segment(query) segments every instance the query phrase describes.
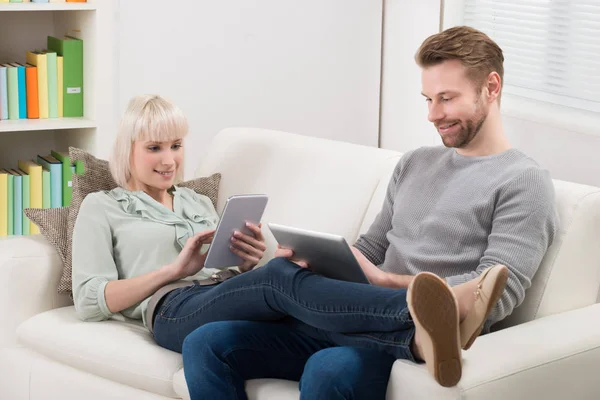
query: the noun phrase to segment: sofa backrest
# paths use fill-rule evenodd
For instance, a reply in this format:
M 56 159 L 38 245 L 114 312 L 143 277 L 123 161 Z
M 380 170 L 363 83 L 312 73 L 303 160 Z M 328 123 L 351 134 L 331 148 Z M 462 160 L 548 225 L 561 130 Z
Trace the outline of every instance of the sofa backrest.
M 270 130 L 247 128 L 231 128 L 219 132 L 200 161 L 196 176 L 205 176 L 219 171 L 222 175 L 217 209 L 220 213 L 228 197 L 235 194 L 250 193 L 267 193 L 269 201 L 262 220 L 264 224 L 271 222 L 342 235 L 351 245 L 357 237 L 374 191 L 379 185 L 382 172 L 390 159 L 397 159 L 399 153 L 370 147 Z M 268 248 L 265 259 L 269 259 L 277 244 L 266 227 L 264 231 Z
M 197 176 L 220 172 L 222 176 L 218 205 L 220 212 L 228 196 L 241 193 L 267 193 L 270 199 L 263 220 L 343 235 L 352 244 L 361 233 L 366 231 L 381 208 L 389 180 L 402 153 L 276 131 L 246 128 L 231 128 L 220 132 L 215 138 L 196 173 Z M 600 297 L 600 188 L 554 180 L 559 220 L 559 230 L 528 290 L 523 304 L 496 327 L 502 328 L 545 316 L 594 304 Z M 270 258 L 277 244 L 265 228 L 268 249 L 265 260 Z

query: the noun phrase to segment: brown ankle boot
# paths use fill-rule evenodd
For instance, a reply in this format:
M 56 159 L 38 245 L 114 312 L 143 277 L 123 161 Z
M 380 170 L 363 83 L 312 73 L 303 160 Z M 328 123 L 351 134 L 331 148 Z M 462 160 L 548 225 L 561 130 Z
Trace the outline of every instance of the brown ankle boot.
M 468 350 L 479 335 L 489 314 L 499 299 L 503 292 L 508 278 L 508 268 L 503 265 L 499 264 L 485 270 L 479 278 L 478 288 L 475 292 L 475 302 L 466 317 L 460 324 L 460 329 L 461 345 L 464 350 Z

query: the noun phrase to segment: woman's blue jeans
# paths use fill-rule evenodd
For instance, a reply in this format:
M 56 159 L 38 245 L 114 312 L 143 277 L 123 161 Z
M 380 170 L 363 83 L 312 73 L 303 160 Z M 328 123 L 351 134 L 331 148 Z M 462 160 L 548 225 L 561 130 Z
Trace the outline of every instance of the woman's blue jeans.
M 337 346 L 350 352 L 355 352 L 354 357 L 369 355 L 366 359 L 378 356 L 383 360 L 406 359 L 414 361 L 410 348 L 414 332 L 414 324 L 408 312 L 405 289 L 393 289 L 330 279 L 299 267 L 283 258 L 276 258 L 263 267 L 237 276 L 217 285 L 205 286 L 196 285 L 174 290 L 165 297 L 157 311 L 154 321 L 154 337 L 160 346 L 179 352 L 183 351 L 186 380 L 197 365 L 201 368 L 206 368 L 196 351 L 196 338 L 212 334 L 206 331 L 216 327 L 223 331 L 227 326 L 239 328 L 234 324 L 206 324 L 219 321 L 237 321 L 239 325 L 244 321 L 269 322 L 268 327 L 278 326 L 290 335 L 298 335 L 298 341 L 288 349 L 298 353 L 299 365 L 308 362 L 309 358 L 322 350 Z M 274 375 L 268 365 L 278 364 L 272 357 L 262 357 L 261 368 L 249 368 L 255 372 L 263 372 L 257 376 L 250 376 L 237 370 L 239 382 L 243 389 L 243 381 L 255 377 L 284 377 L 280 375 Z M 264 342 L 273 335 L 262 336 L 270 329 L 258 328 L 264 325 L 247 323 L 253 327 L 255 338 L 265 337 Z M 248 346 L 242 331 L 236 338 L 241 343 L 227 342 L 227 346 Z M 298 379 L 298 375 L 284 373 L 287 379 Z M 271 355 L 275 357 L 282 348 L 278 347 Z M 194 376 L 189 376 L 190 381 L 199 382 Z M 223 342 L 210 344 L 221 347 Z M 277 371 L 285 372 L 284 368 L 276 368 Z M 204 327 L 191 335 L 198 327 Z M 388 370 L 385 380 L 387 386 Z M 236 335 L 227 335 L 231 339 Z

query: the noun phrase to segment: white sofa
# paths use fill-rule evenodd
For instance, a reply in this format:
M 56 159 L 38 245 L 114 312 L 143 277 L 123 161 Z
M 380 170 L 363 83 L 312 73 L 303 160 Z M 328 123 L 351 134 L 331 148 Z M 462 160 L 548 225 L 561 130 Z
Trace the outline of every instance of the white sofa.
M 597 303 L 600 283 L 600 189 L 566 182 L 555 181 L 561 225 L 559 234 L 546 256 L 523 305 L 504 322 L 505 329 L 481 337 L 464 356 L 463 378 L 455 388 L 444 388 L 436 384 L 424 367 L 399 360 L 394 365 L 388 389 L 387 399 L 565 399 L 591 399 L 600 397 L 600 307 Z M 180 355 L 158 347 L 140 323 L 121 318 L 98 323 L 79 322 L 68 298 L 55 294 L 62 264 L 53 248 L 40 236 L 0 239 L 0 303 L 6 306 L 0 325 L 0 398 L 9 400 L 72 399 L 160 399 L 188 397 Z M 388 180 L 400 154 L 396 152 L 271 131 L 238 128 L 221 131 L 201 158 L 197 176 L 218 172 L 223 174 L 219 197 L 219 210 L 229 194 L 267 192 L 270 200 L 263 220 L 341 234 L 351 242 L 368 227 L 381 206 Z M 297 382 L 273 380 L 248 381 L 247 390 L 252 399 L 298 399 Z M 266 260 L 271 257 L 275 242 L 267 231 L 269 250 Z M 200 157 L 188 148 L 188 157 Z

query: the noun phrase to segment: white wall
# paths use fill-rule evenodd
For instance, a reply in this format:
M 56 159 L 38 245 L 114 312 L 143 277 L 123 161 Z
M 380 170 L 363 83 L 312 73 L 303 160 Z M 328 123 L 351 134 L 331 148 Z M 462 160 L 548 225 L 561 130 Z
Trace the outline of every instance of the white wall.
M 440 11 L 440 0 L 421 0 L 417 2 L 402 0 L 385 0 L 385 7 L 383 51 L 381 129 L 381 147 L 404 152 L 420 146 L 441 144 L 439 136 L 433 126 L 427 119 L 427 106 L 421 94 L 421 83 L 420 70 L 414 60 L 414 55 L 424 39 L 439 31 Z
M 159 93 L 171 99 L 181 107 L 190 120 L 191 135 L 187 143 L 186 172 L 194 171 L 197 162 L 194 158 L 220 129 L 231 126 L 250 126 L 275 129 L 375 146 L 378 140 L 382 1 L 370 0 L 253 0 L 180 0 L 172 6 L 161 0 L 125 0 L 120 2 L 119 29 L 119 107 L 122 112 L 131 96 L 141 93 Z

